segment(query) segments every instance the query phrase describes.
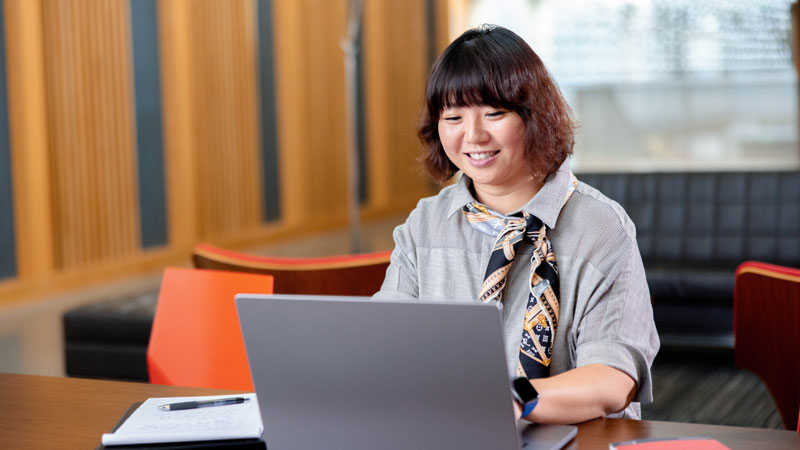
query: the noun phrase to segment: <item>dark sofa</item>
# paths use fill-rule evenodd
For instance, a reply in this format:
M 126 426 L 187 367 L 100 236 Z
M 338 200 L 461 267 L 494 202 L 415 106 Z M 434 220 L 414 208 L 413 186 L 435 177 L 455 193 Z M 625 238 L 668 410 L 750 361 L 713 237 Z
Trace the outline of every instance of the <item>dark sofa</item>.
M 746 260 L 758 260 L 800 268 L 800 172 L 790 172 L 634 173 L 578 173 L 578 179 L 597 188 L 624 207 L 636 225 L 638 243 L 645 264 L 657 325 L 663 344 L 693 344 L 732 347 L 732 313 L 734 274 L 738 264 Z M 146 350 L 156 302 L 156 293 L 133 298 L 117 299 L 72 310 L 64 315 L 64 324 L 67 375 L 76 376 L 147 380 Z
M 756 260 L 800 268 L 800 171 L 786 172 L 624 173 L 580 174 L 578 179 L 595 187 L 624 207 L 636 226 L 638 243 L 645 265 L 657 326 L 663 343 L 703 344 L 732 346 L 732 311 L 735 268 L 743 261 Z
M 131 297 L 118 298 L 79 307 L 66 312 L 62 317 L 65 343 L 65 371 L 68 376 L 114 379 L 136 381 L 149 381 L 146 358 L 147 348 L 157 300 L 157 293 L 148 293 Z

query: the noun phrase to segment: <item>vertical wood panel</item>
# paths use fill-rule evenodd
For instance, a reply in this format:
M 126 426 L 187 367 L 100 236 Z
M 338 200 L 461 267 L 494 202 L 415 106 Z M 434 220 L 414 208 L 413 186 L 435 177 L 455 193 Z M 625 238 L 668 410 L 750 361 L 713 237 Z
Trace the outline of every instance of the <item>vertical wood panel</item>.
M 434 3 L 435 21 L 435 36 L 432 36 L 435 40 L 436 57 L 448 46 L 451 41 L 450 37 L 449 20 L 450 9 L 448 0 L 429 0 Z
M 303 0 L 299 1 L 277 0 L 273 2 L 275 34 L 276 85 L 279 122 L 278 131 L 282 180 L 282 201 L 285 223 L 296 224 L 308 220 L 342 221 L 346 218 L 347 188 L 346 126 L 344 80 L 344 54 L 339 44 L 345 35 L 346 1 Z
M 416 0 L 407 2 L 402 5 L 390 1 L 389 20 L 404 23 L 405 26 L 388 26 L 384 29 L 389 33 L 389 48 L 381 50 L 394 54 L 418 55 L 413 58 L 391 58 L 389 68 L 391 90 L 388 103 L 384 105 L 386 117 L 389 121 L 389 130 L 392 146 L 379 150 L 388 151 L 391 170 L 389 177 L 394 195 L 393 202 L 404 204 L 430 194 L 426 178 L 419 174 L 416 159 L 421 145 L 415 135 L 419 110 L 424 100 L 424 90 L 430 63 L 427 58 L 428 28 L 426 24 L 427 14 L 424 2 Z
M 369 119 L 367 136 L 370 171 L 371 207 L 380 210 L 404 208 L 414 204 L 419 198 L 433 193 L 430 183 L 422 173 L 416 159 L 420 153 L 421 147 L 416 137 L 416 130 L 420 109 L 424 104 L 424 88 L 429 68 L 428 53 L 428 43 L 432 36 L 428 36 L 428 6 L 425 0 L 411 0 L 400 3 L 387 0 L 366 1 L 364 39 L 367 109 Z
M 281 197 L 283 212 L 282 222 L 290 226 L 298 223 L 303 219 L 310 188 L 305 182 L 304 171 L 310 157 L 304 149 L 310 148 L 309 134 L 303 131 L 301 125 L 307 120 L 304 116 L 309 103 L 303 82 L 310 66 L 307 58 L 303 57 L 307 44 L 304 19 L 306 14 L 305 1 L 274 0 L 272 4 L 273 8 L 276 74 L 276 93 L 278 116 L 278 143 L 280 170 L 282 174 Z
M 18 257 L 18 272 L 21 279 L 45 279 L 52 271 L 54 258 L 52 240 L 51 186 L 49 169 L 47 136 L 48 118 L 46 109 L 42 11 L 40 3 L 27 0 L 5 0 L 3 4 L 5 15 L 7 68 L 11 135 L 12 173 Z
M 343 216 L 347 208 L 348 182 L 347 116 L 345 107 L 346 101 L 344 62 L 344 53 L 340 43 L 346 34 L 347 10 L 347 2 L 329 2 L 317 0 L 313 8 L 323 10 L 312 15 L 311 30 L 324 30 L 324 34 L 312 35 L 312 60 L 315 64 L 310 75 L 315 84 L 317 95 L 312 99 L 315 103 L 322 102 L 322 107 L 312 106 L 314 112 L 313 121 L 305 125 L 312 133 L 314 139 L 310 151 L 313 157 L 311 179 L 316 195 L 312 196 L 309 214 L 312 218 L 321 214 L 332 217 Z M 319 28 L 315 27 L 315 22 L 319 24 Z
M 128 99 L 128 108 L 113 108 L 111 112 L 113 120 L 108 121 L 105 116 L 97 117 L 98 127 L 94 148 L 96 160 L 102 163 L 96 167 L 98 177 L 97 186 L 110 185 L 116 176 L 119 180 L 119 189 L 114 191 L 112 196 L 97 196 L 98 209 L 107 213 L 98 216 L 98 229 L 104 238 L 99 247 L 102 259 L 125 253 L 128 240 L 132 238 L 137 252 L 140 248 L 137 229 L 139 215 L 133 175 L 137 172 L 135 155 L 136 148 L 133 127 L 134 121 L 132 115 L 134 108 L 131 74 L 132 70 L 129 38 L 130 39 L 128 2 L 123 1 L 118 3 L 104 2 L 105 10 L 98 8 L 96 15 L 98 35 L 107 35 L 111 37 L 105 45 L 95 36 L 91 37 L 93 59 L 101 55 L 111 56 L 114 48 L 126 48 L 127 64 L 111 64 L 111 77 L 101 82 L 111 82 L 112 98 Z M 126 213 L 130 209 L 136 213 L 132 220 L 122 221 L 123 233 L 110 232 L 114 224 L 113 218 Z M 96 70 L 102 70 L 102 60 L 95 60 L 93 66 L 94 78 L 100 81 L 103 75 Z M 94 97 L 93 114 L 97 114 L 104 102 Z M 110 151 L 112 148 L 131 148 L 125 152 Z M 113 142 L 112 146 L 105 146 L 102 142 Z M 114 32 L 123 29 L 124 34 Z M 111 20 L 102 20 L 109 16 Z M 119 129 L 119 133 L 112 132 Z
M 199 227 L 200 236 L 207 239 L 219 239 L 260 228 L 261 206 L 261 181 L 257 123 L 258 115 L 254 28 L 243 24 L 254 19 L 245 15 L 253 11 L 252 0 L 204 0 L 192 3 L 190 15 L 191 43 L 191 65 L 194 78 L 192 85 L 193 110 L 192 126 L 197 138 L 194 147 L 197 164 Z
M 388 104 L 390 92 L 390 76 L 388 59 L 393 56 L 383 49 L 389 48 L 389 36 L 383 30 L 382 24 L 388 15 L 388 3 L 383 0 L 366 2 L 364 13 L 365 26 L 363 32 L 364 36 L 365 84 L 366 100 L 364 104 L 369 118 L 366 138 L 369 156 L 368 160 L 369 170 L 372 175 L 369 179 L 370 205 L 374 207 L 387 206 L 391 200 L 391 186 L 385 174 L 391 171 L 387 152 L 382 150 L 390 148 L 392 144 L 384 105 Z
M 199 139 L 193 128 L 193 117 L 196 109 L 192 94 L 198 75 L 193 70 L 191 46 L 193 39 L 191 32 L 191 0 L 173 0 L 158 2 L 158 14 L 160 41 L 160 62 L 163 84 L 164 131 L 165 135 L 164 146 L 167 198 L 167 207 L 170 241 L 171 246 L 175 248 L 190 249 L 198 238 L 199 228 L 199 194 L 197 172 L 198 161 L 194 149 L 194 143 Z
M 259 146 L 259 104 L 257 69 L 257 31 L 254 25 L 255 15 L 255 7 L 252 0 L 242 2 L 242 8 L 240 13 L 234 16 L 234 30 L 241 30 L 240 37 L 234 46 L 236 50 L 236 59 L 243 62 L 237 66 L 236 77 L 237 85 L 247 86 L 247 90 L 241 89 L 237 91 L 237 114 L 243 130 L 242 137 L 242 144 L 248 151 L 243 163 L 251 169 L 245 173 L 250 177 L 246 181 L 246 220 L 250 227 L 260 227 L 263 215 L 263 176 L 261 168 L 261 150 Z
M 61 55 L 66 53 L 65 48 L 68 41 L 64 39 L 53 42 L 48 42 L 44 34 L 44 30 L 58 30 L 62 28 L 58 20 L 61 14 L 52 4 L 49 8 L 43 8 L 43 20 L 44 26 L 42 32 L 45 54 L 45 60 L 46 90 L 48 95 L 52 95 L 56 92 L 64 92 L 63 84 L 68 83 L 71 72 L 67 71 L 59 77 L 53 70 L 46 70 L 47 66 L 63 67 Z M 52 192 L 61 192 L 60 201 L 56 202 L 55 195 L 51 195 L 53 202 L 53 239 L 54 266 L 63 265 L 64 254 L 71 254 L 69 247 L 73 240 L 68 240 L 64 242 L 56 237 L 56 229 L 59 234 L 69 230 L 65 228 L 69 222 L 65 216 L 75 209 L 66 204 L 76 196 L 70 189 L 64 178 L 55 176 L 55 169 L 49 170 L 52 181 Z M 61 157 L 62 152 L 49 152 L 49 148 L 57 146 L 59 142 L 65 141 L 67 132 L 73 128 L 63 125 L 68 119 L 62 109 L 62 103 L 48 101 L 46 107 L 48 118 L 48 135 L 49 140 L 47 160 L 52 168 L 61 167 L 65 170 L 73 170 L 70 164 L 70 160 Z M 62 124 L 57 127 L 50 127 L 50 123 Z M 56 245 L 61 246 L 56 250 Z
M 138 253 L 139 244 L 138 221 L 138 204 L 134 182 L 136 174 L 134 148 L 129 13 L 126 0 L 74 0 L 69 2 L 45 0 L 43 6 L 47 103 L 49 118 L 51 172 L 53 180 L 54 236 L 56 267 L 62 270 L 76 270 L 109 261 L 132 257 Z

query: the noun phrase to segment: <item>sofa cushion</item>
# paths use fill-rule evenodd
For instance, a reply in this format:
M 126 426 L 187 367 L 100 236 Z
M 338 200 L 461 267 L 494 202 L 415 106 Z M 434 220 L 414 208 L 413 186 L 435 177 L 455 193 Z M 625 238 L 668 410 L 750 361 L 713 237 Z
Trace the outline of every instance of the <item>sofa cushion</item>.
M 691 307 L 696 306 L 730 307 L 734 289 L 735 274 L 731 271 L 699 270 L 687 270 L 649 269 L 646 273 L 651 296 L 654 305 L 665 304 L 672 304 Z
M 689 269 L 722 269 L 732 271 L 744 260 L 756 260 L 792 266 L 800 266 L 800 172 L 686 172 L 680 173 L 622 173 L 582 174 L 577 177 L 620 203 L 626 210 L 636 226 L 638 243 L 647 271 L 656 268 Z
M 113 299 L 80 307 L 66 312 L 63 317 L 65 348 L 65 368 L 67 376 L 74 376 L 142 381 L 148 381 L 146 355 L 157 299 L 157 293 L 150 293 L 137 296 Z
M 118 343 L 82 342 L 66 342 L 65 347 L 65 368 L 68 376 L 125 380 L 149 382 L 147 366 L 147 346 L 122 344 Z
M 732 301 L 734 282 L 734 273 L 727 271 L 657 270 L 647 270 L 647 276 L 657 328 L 660 334 L 687 335 L 696 336 L 715 335 L 732 332 Z
M 135 344 L 147 346 L 157 301 L 157 293 L 150 293 L 137 296 L 113 299 L 83 306 L 66 312 L 63 317 L 65 342 L 83 341 L 96 342 L 113 342 Z

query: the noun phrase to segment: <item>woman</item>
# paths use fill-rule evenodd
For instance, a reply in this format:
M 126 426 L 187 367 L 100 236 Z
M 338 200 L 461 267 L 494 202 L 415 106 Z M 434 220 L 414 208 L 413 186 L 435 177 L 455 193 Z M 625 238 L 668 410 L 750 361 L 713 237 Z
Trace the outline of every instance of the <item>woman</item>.
M 510 374 L 527 379 L 539 394 L 538 400 L 517 406 L 526 420 L 547 423 L 575 423 L 603 416 L 640 418 L 639 402 L 652 400 L 650 368 L 659 346 L 643 267 L 636 242 L 634 225 L 619 205 L 573 177 L 567 158 L 573 148 L 574 128 L 570 110 L 539 58 L 521 38 L 503 27 L 485 26 L 465 32 L 444 51 L 432 68 L 426 91 L 426 106 L 419 136 L 425 148 L 421 159 L 430 174 L 444 182 L 460 170 L 463 174 L 457 183 L 444 189 L 435 197 L 422 199 L 404 224 L 394 230 L 395 247 L 379 297 L 455 301 L 503 301 L 504 338 Z

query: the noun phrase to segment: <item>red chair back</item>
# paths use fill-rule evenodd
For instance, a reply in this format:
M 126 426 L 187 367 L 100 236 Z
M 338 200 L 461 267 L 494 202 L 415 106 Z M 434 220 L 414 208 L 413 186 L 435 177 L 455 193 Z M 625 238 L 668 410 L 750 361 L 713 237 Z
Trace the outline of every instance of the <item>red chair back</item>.
M 233 297 L 238 293 L 272 294 L 273 277 L 264 275 L 206 270 L 167 268 L 164 273 L 147 352 L 147 360 L 150 382 L 157 384 L 254 391 Z
M 284 294 L 333 295 L 372 295 L 380 289 L 389 263 L 391 251 L 363 254 L 308 258 L 294 258 L 260 257 L 215 247 L 208 244 L 201 243 L 194 246 L 192 260 L 196 268 L 265 274 L 274 276 L 274 292 Z
M 785 427 L 790 430 L 798 421 L 798 410 L 800 406 L 800 269 L 791 268 L 757 262 L 745 262 L 737 268 L 734 295 L 734 329 L 736 365 L 757 374 L 764 382 L 776 403 Z

